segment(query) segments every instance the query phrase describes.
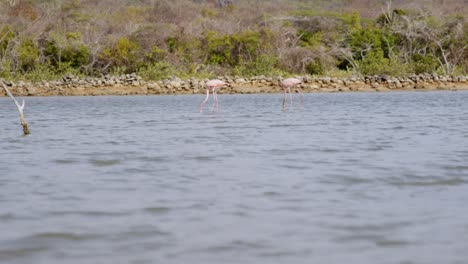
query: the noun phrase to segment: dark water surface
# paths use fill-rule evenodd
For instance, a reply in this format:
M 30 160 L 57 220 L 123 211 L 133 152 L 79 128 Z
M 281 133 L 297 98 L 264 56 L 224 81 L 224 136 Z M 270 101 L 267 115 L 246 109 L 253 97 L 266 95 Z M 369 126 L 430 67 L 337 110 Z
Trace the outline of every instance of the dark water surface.
M 10 98 L 0 98 L 0 263 L 139 263 L 357 263 L 361 264 L 388 263 L 468 263 L 468 92 L 407 93 L 368 93 L 306 94 L 302 110 L 281 111 L 281 95 L 219 95 L 220 111 L 200 114 L 196 111 L 204 96 L 72 97 L 27 98 L 26 116 L 33 134 L 23 138 L 16 109 Z

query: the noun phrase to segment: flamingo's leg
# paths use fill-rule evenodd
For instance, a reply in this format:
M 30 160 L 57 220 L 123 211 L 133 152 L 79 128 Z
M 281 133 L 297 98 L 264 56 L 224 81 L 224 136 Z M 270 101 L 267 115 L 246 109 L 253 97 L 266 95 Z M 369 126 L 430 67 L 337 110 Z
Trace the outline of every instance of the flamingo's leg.
M 291 90 L 289 86 L 288 91 L 288 92 L 290 100 L 290 105 L 292 108 L 292 99 Z
M 203 110 L 203 108 L 206 102 L 208 101 L 209 97 L 209 91 L 207 88 L 206 92 L 206 96 L 203 102 L 201 103 L 199 111 L 201 113 Z
M 285 111 L 286 107 L 285 109 L 286 99 L 286 89 L 284 89 L 283 98 L 283 104 L 282 102 L 283 107 L 283 111 Z
M 213 104 L 212 111 L 216 110 L 218 108 L 218 104 L 217 95 L 216 89 L 213 89 L 212 93 L 213 95 Z

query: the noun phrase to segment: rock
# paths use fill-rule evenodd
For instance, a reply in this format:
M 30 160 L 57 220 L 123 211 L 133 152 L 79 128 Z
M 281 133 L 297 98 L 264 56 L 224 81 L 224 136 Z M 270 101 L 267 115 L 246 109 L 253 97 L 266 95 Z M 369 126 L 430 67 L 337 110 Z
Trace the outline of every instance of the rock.
M 169 85 L 173 87 L 180 87 L 182 85 L 182 81 L 180 80 L 174 80 L 170 82 Z
M 380 81 L 384 82 L 388 82 L 390 80 L 390 76 L 386 75 L 381 75 L 380 77 Z
M 32 87 L 28 87 L 26 88 L 27 94 L 28 96 L 32 96 L 36 95 L 37 91 L 37 89 L 35 87 L 31 86 Z
M 339 79 L 335 81 L 337 82 L 336 83 L 339 85 L 344 86 L 345 84 L 345 82 L 343 80 Z
M 331 82 L 331 78 L 330 77 L 326 77 L 321 79 L 324 84 L 327 84 Z
M 148 89 L 156 89 L 158 87 L 157 83 L 151 82 L 150 81 L 147 85 Z
M 398 79 L 395 83 L 395 87 L 398 88 L 402 88 L 403 86 L 399 80 Z

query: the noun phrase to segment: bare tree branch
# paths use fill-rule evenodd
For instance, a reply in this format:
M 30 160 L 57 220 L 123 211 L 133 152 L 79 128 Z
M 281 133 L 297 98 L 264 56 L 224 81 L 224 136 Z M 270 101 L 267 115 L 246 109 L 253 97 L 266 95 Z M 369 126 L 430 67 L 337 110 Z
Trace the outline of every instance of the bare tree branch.
M 18 102 L 13 96 L 3 81 L 1 81 L 3 87 L 8 95 L 15 103 L 19 111 L 21 124 L 23 128 L 24 135 L 26 135 L 30 134 L 30 131 L 27 123 L 25 119 L 23 111 L 25 106 L 25 102 L 23 99 L 21 106 Z

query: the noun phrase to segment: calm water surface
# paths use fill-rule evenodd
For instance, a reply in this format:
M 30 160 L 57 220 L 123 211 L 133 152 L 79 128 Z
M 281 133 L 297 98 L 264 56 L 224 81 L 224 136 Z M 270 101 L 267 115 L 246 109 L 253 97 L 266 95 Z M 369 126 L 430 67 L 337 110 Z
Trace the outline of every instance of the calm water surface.
M 23 137 L 15 105 L 9 98 L 0 98 L 0 263 L 139 263 L 357 263 L 361 264 L 388 263 L 468 263 L 468 92 L 409 93 L 370 93 L 306 94 L 304 104 L 300 110 L 281 111 L 281 95 L 219 95 L 220 111 L 200 114 L 196 111 L 204 96 L 69 97 L 27 98 L 26 115 L 33 134 Z

